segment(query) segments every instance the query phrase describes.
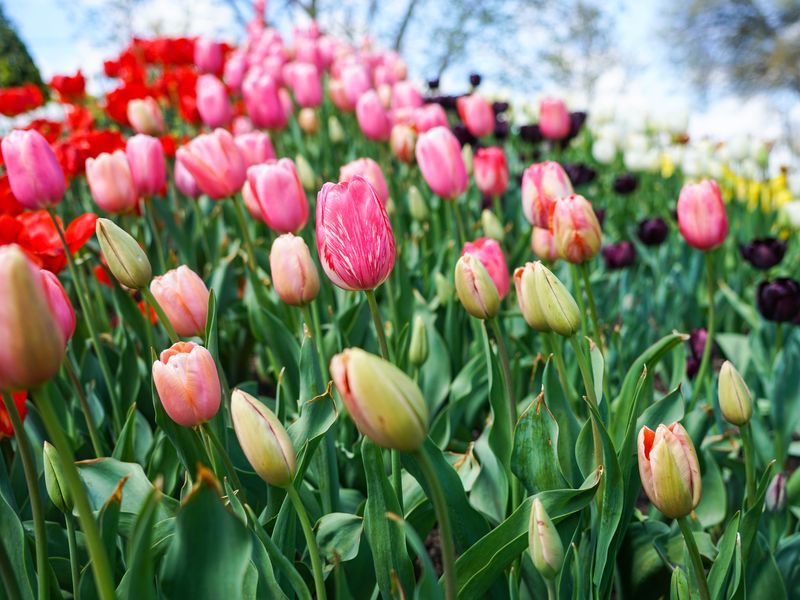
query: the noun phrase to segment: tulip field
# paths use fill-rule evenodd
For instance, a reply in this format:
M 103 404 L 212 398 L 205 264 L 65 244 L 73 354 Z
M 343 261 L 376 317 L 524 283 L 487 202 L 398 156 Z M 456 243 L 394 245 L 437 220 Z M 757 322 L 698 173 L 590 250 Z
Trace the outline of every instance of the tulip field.
M 800 598 L 800 198 L 794 199 L 791 170 L 774 168 L 766 145 L 690 139 L 685 120 L 655 120 L 621 137 L 618 112 L 572 106 L 548 90 L 528 101 L 494 97 L 475 74 L 455 96 L 441 92 L 438 82 L 416 83 L 398 52 L 338 39 L 313 24 L 279 33 L 257 12 L 237 46 L 199 37 L 136 39 L 104 64 L 107 92 L 90 95 L 82 73 L 55 77 L 47 84 L 0 89 L 0 112 L 15 120 L 1 138 L 0 205 L 0 597 L 11 599 L 484 599 Z M 46 118 L 28 114 L 46 103 Z

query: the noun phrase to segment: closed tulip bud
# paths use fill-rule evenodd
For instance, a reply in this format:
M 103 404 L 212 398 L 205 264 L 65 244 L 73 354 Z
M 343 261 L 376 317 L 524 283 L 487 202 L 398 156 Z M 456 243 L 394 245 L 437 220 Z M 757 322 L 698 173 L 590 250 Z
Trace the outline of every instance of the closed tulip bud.
M 43 463 L 45 483 L 47 493 L 52 503 L 63 513 L 71 513 L 73 508 L 73 503 L 68 487 L 64 478 L 63 470 L 60 458 L 55 448 L 45 440 L 43 448 Z
M 730 423 L 737 426 L 742 426 L 748 423 L 752 415 L 753 410 L 751 393 L 742 377 L 730 361 L 725 361 L 720 370 L 718 386 L 718 394 L 720 409 L 723 417 Z
M 316 231 L 318 255 L 324 271 L 331 281 L 340 288 L 353 291 L 375 289 L 391 274 L 395 259 L 395 240 L 388 214 L 372 186 L 362 177 L 356 176 L 350 181 L 337 184 L 325 183 L 317 196 L 316 215 Z
M 390 137 L 390 146 L 395 157 L 402 162 L 409 164 L 414 161 L 414 152 L 416 141 L 416 134 L 413 127 L 402 123 L 398 123 L 393 126 Z
M 76 325 L 76 318 L 74 310 L 70 300 L 63 286 L 57 276 L 50 271 L 43 269 L 40 272 L 46 297 L 51 313 L 55 319 L 62 333 L 65 343 L 71 339 L 74 333 Z
M 127 118 L 133 129 L 136 133 L 150 135 L 161 135 L 165 130 L 165 125 L 161 109 L 155 99 L 151 97 L 147 97 L 143 99 L 136 99 L 130 100 L 127 106 Z
M 679 229 L 681 234 L 690 246 L 704 251 L 713 249 L 722 244 L 727 236 L 728 230 L 728 222 L 726 210 L 718 184 L 713 180 L 705 180 L 695 184 L 685 184 L 681 190 L 677 205 L 677 216 Z
M 0 304 L 0 336 L 3 342 L 0 346 L 0 391 L 6 391 L 35 388 L 56 375 L 64 357 L 66 342 L 63 331 L 51 309 L 39 270 L 28 259 L 23 251 L 16 245 L 0 246 L 0 288 L 5 296 Z
M 502 224 L 494 213 L 494 212 L 488 209 L 484 209 L 481 214 L 481 225 L 486 236 L 499 242 L 503 240 L 505 233 Z
M 429 212 L 427 204 L 417 187 L 412 185 L 409 189 L 408 194 L 409 211 L 413 219 L 419 222 L 426 222 L 429 216 Z
M 491 105 L 484 97 L 476 93 L 466 96 L 462 96 L 457 99 L 456 105 L 459 116 L 473 136 L 479 137 L 491 134 L 494 130 L 495 120 L 494 112 Z
M 553 215 L 557 201 L 573 194 L 573 189 L 569 177 L 559 163 L 552 161 L 544 161 L 546 162 L 533 164 L 524 171 L 521 187 L 521 193 L 523 213 L 529 222 L 536 227 L 551 229 Z
M 345 140 L 345 135 L 344 131 L 340 122 L 336 116 L 330 116 L 328 120 L 328 133 L 330 141 L 334 143 L 339 143 Z
M 541 262 L 535 261 L 515 270 L 514 280 L 519 306 L 525 320 L 536 331 L 553 331 L 565 337 L 573 336 L 580 326 L 580 311 L 574 298 L 559 279 L 546 267 Z
M 232 135 L 224 129 L 216 129 L 213 133 L 199 135 L 188 143 L 177 150 L 176 157 L 190 173 L 195 180 L 201 191 L 215 199 L 219 199 L 231 196 L 241 190 L 246 178 L 246 167 L 244 159 L 236 144 Z
M 558 254 L 556 250 L 554 238 L 552 232 L 548 229 L 537 227 L 532 227 L 531 247 L 532 251 L 539 259 L 547 261 L 553 261 L 558 258 Z
M 534 566 L 543 578 L 550 580 L 554 579 L 561 571 L 564 560 L 564 551 L 562 542 L 557 530 L 551 520 L 539 498 L 535 497 L 532 502 L 529 527 L 529 549 Z
M 437 272 L 434 276 L 434 280 L 436 291 L 436 296 L 440 304 L 445 304 L 449 302 L 453 294 L 454 288 L 452 281 L 441 273 Z
M 185 427 L 194 427 L 210 420 L 217 414 L 221 400 L 220 384 L 214 359 L 207 349 L 193 342 L 177 342 L 161 353 L 159 359 L 153 363 L 152 372 L 153 381 L 164 409 L 170 418 L 178 424 Z
M 121 150 L 117 150 L 112 153 L 101 153 L 95 158 L 87 158 L 86 163 L 86 176 L 92 197 L 96 204 L 105 211 L 111 213 L 124 213 L 132 211 L 136 206 L 138 199 L 138 194 L 125 152 Z
M 490 319 L 496 315 L 500 306 L 500 297 L 496 286 L 486 269 L 477 256 L 468 253 L 461 256 L 457 263 L 455 271 L 455 288 L 459 299 L 467 312 L 474 317 L 482 319 Z
M 152 271 L 150 263 L 145 253 L 134 238 L 110 220 L 101 217 L 96 224 L 96 233 L 100 246 L 109 268 L 116 279 L 123 285 L 132 289 L 141 289 L 149 285 L 152 278 Z
M 18 203 L 30 210 L 43 209 L 57 205 L 62 199 L 66 189 L 66 183 L 63 171 L 52 149 L 46 139 L 36 130 L 14 130 L 2 139 L 2 155 L 11 190 Z
M 477 187 L 482 194 L 490 196 L 500 196 L 507 190 L 509 179 L 509 173 L 505 153 L 502 148 L 496 147 L 479 148 L 474 157 L 473 162 L 474 176 Z
M 212 128 L 222 127 L 230 123 L 233 116 L 233 109 L 228 95 L 228 91 L 223 82 L 213 74 L 204 74 L 199 77 L 196 84 L 196 100 L 198 113 L 204 124 Z
M 655 432 L 645 426 L 640 431 L 638 438 L 638 459 L 640 478 L 645 492 L 652 503 L 668 518 L 678 518 L 687 516 L 698 504 L 701 497 L 701 479 L 698 460 L 692 440 L 681 424 L 676 422 L 668 426 L 662 424 L 658 426 Z
M 388 141 L 391 133 L 391 121 L 376 90 L 369 90 L 360 97 L 356 105 L 356 114 L 359 125 L 363 133 L 368 139 L 378 141 Z
M 235 136 L 234 141 L 241 154 L 246 166 L 248 167 L 276 159 L 276 155 L 268 133 L 260 131 L 252 131 L 250 132 L 242 133 Z
M 468 178 L 467 171 L 458 141 L 449 129 L 441 126 L 437 126 L 419 136 L 415 150 L 416 158 L 424 178 L 434 193 L 443 198 L 448 199 L 456 198 L 465 192 L 468 186 Z
M 188 267 L 183 265 L 176 269 L 172 269 L 163 275 L 155 277 L 150 284 L 150 290 L 162 308 L 177 334 L 183 337 L 198 336 L 203 336 L 206 327 L 209 296 L 209 291 L 202 279 Z
M 144 197 L 159 194 L 166 185 L 166 163 L 162 144 L 159 139 L 146 135 L 140 134 L 132 137 L 126 142 L 126 155 L 135 186 L 139 196 Z
M 282 159 L 250 167 L 247 171 L 247 178 L 252 192 L 257 200 L 264 222 L 273 230 L 281 233 L 296 232 L 306 224 L 309 214 L 308 201 L 294 162 L 286 157 Z
M 464 164 L 468 175 L 473 175 L 474 160 L 472 146 L 469 144 L 465 144 L 461 149 L 461 153 Z
M 571 122 L 569 113 L 563 101 L 559 99 L 551 98 L 543 98 L 540 103 L 540 116 L 539 125 L 542 135 L 546 138 L 552 140 L 560 140 L 566 138 L 569 134 L 571 126 Z
M 360 176 L 367 180 L 374 189 L 382 203 L 386 206 L 389 199 L 389 193 L 388 186 L 381 168 L 377 162 L 370 158 L 360 158 L 343 165 L 340 169 L 339 178 L 340 182 L 346 182 L 351 180 L 356 176 Z
M 266 482 L 271 485 L 284 488 L 291 485 L 296 471 L 296 453 L 286 430 L 278 418 L 268 407 L 246 392 L 236 389 L 231 396 L 231 417 L 237 438 L 244 453 L 256 473 Z
M 602 231 L 595 212 L 590 203 L 582 196 L 574 194 L 557 202 L 553 214 L 553 232 L 556 249 L 560 257 L 574 264 L 580 264 L 596 256 L 600 249 L 602 237 Z
M 421 367 L 427 359 L 428 355 L 428 344 L 427 331 L 424 320 L 418 315 L 414 319 L 409 347 L 408 357 L 411 364 L 417 367 Z
M 316 298 L 320 288 L 320 282 L 316 267 L 313 262 L 307 245 L 303 238 L 288 233 L 280 236 L 273 242 L 269 257 L 273 285 L 281 300 L 287 304 L 295 306 L 304 306 Z
M 428 409 L 419 387 L 405 373 L 389 362 L 358 348 L 351 348 L 333 357 L 330 366 L 330 373 L 349 414 L 361 433 L 381 447 L 410 452 L 418 450 L 426 439 L 428 428 Z
M 265 73 L 257 73 L 246 76 L 242 87 L 242 91 L 248 115 L 257 127 L 275 130 L 283 129 L 287 123 L 289 113 L 287 113 L 280 92 L 278 84 L 273 77 Z
M 779 472 L 771 481 L 767 489 L 765 499 L 765 507 L 767 511 L 774 512 L 779 512 L 783 510 L 787 503 L 787 478 L 785 472 Z
M 313 169 L 307 159 L 301 154 L 295 156 L 295 163 L 298 175 L 299 178 L 304 189 L 309 192 L 317 188 L 316 180 L 316 176 Z
M 299 112 L 297 117 L 298 123 L 302 131 L 303 131 L 307 134 L 312 135 L 317 132 L 319 125 L 319 120 L 316 111 L 312 108 L 302 108 Z
M 500 245 L 496 240 L 484 237 L 471 242 L 465 243 L 462 251 L 462 255 L 471 254 L 478 258 L 486 269 L 491 278 L 494 283 L 501 300 L 507 295 L 510 287 L 510 281 L 509 272 L 504 254 Z

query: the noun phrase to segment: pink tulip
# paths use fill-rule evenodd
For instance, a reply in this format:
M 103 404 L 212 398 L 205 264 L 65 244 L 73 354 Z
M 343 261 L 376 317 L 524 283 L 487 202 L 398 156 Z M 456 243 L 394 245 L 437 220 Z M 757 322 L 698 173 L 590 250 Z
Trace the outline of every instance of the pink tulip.
M 145 197 L 160 194 L 166 185 L 166 163 L 162 144 L 159 139 L 146 135 L 138 134 L 128 139 L 126 146 L 126 155 L 136 189 L 140 197 Z
M 225 64 L 223 76 L 224 81 L 231 89 L 238 90 L 241 88 L 247 69 L 247 62 L 246 55 L 242 52 L 238 50 L 232 53 Z
M 414 85 L 407 81 L 398 81 L 392 88 L 391 104 L 393 111 L 402 108 L 417 109 L 423 105 L 423 100 L 419 92 Z
M 121 150 L 117 150 L 112 153 L 102 153 L 95 158 L 88 158 L 86 162 L 86 175 L 92 197 L 97 205 L 105 211 L 111 213 L 124 213 L 132 211 L 135 207 L 139 197 L 125 152 Z
M 568 136 L 571 126 L 570 116 L 565 104 L 562 100 L 548 97 L 541 100 L 540 105 L 539 127 L 542 135 L 546 138 L 552 140 L 561 140 Z
M 242 196 L 246 209 L 252 218 L 260 222 L 265 223 L 265 221 L 259 205 L 258 200 L 252 190 L 249 181 L 246 181 L 242 189 Z
M 496 240 L 484 237 L 471 242 L 465 243 L 461 255 L 469 254 L 476 257 L 485 268 L 495 285 L 501 300 L 507 295 L 510 287 L 510 277 L 506 260 L 500 245 Z
M 282 106 L 287 119 L 293 114 L 294 110 L 294 105 L 290 94 L 287 89 L 281 87 L 278 91 L 278 96 Z
M 242 135 L 246 133 L 250 133 L 256 130 L 250 118 L 246 116 L 238 116 L 233 119 L 232 128 L 232 132 L 234 136 Z
M 263 74 L 259 75 L 249 75 L 245 78 L 242 88 L 246 109 L 254 124 L 258 127 L 279 130 L 286 126 L 288 117 L 279 93 L 279 87 L 275 79 L 268 75 Z
M 494 130 L 495 115 L 491 105 L 484 97 L 476 93 L 466 96 L 462 96 L 458 98 L 456 103 L 459 116 L 464 123 L 471 134 L 476 137 L 480 137 L 491 134 Z
M 546 229 L 551 228 L 553 212 L 557 201 L 572 194 L 573 190 L 569 177 L 559 163 L 552 161 L 544 161 L 546 162 L 533 164 L 524 171 L 521 187 L 521 195 L 523 212 L 529 222 L 535 226 Z
M 416 141 L 416 135 L 413 126 L 405 124 L 395 124 L 392 129 L 390 137 L 390 146 L 395 157 L 401 161 L 409 164 L 413 162 L 414 158 L 414 152 Z
M 155 361 L 152 368 L 153 381 L 164 409 L 170 418 L 178 424 L 185 427 L 194 427 L 212 419 L 219 410 L 221 396 L 220 383 L 214 359 L 207 349 L 193 342 L 177 342 L 160 354 L 159 360 Z
M 218 73 L 222 70 L 224 57 L 223 56 L 223 48 L 221 44 L 213 40 L 201 37 L 195 41 L 194 52 L 194 61 L 198 69 L 202 73 Z
M 290 159 L 284 158 L 279 160 L 253 166 L 247 170 L 247 179 L 254 196 L 257 200 L 264 222 L 273 230 L 282 233 L 286 233 L 298 231 L 306 224 L 309 214 L 308 201 L 298 175 L 295 163 Z
M 175 162 L 174 175 L 175 184 L 179 191 L 186 196 L 192 198 L 196 198 L 202 193 L 196 181 L 192 175 L 184 165 L 182 160 L 178 157 Z
M 448 127 L 448 121 L 446 113 L 444 109 L 441 105 L 431 103 L 419 108 L 415 111 L 414 118 L 417 132 L 421 134 L 439 126 Z
M 127 106 L 127 117 L 131 126 L 136 133 L 150 135 L 159 135 L 164 133 L 166 127 L 161 109 L 156 100 L 150 96 L 143 99 L 136 99 L 130 100 Z
M 376 90 L 369 90 L 362 95 L 359 99 L 356 106 L 356 113 L 359 125 L 365 136 L 369 139 L 377 141 L 388 141 L 391 133 L 391 122 Z
M 176 269 L 172 269 L 163 275 L 155 277 L 150 284 L 150 290 L 163 309 L 166 315 L 177 334 L 183 337 L 198 336 L 203 336 L 206 327 L 209 292 L 201 278 L 187 266 L 183 265 Z
M 723 243 L 728 233 L 728 221 L 725 207 L 718 184 L 713 180 L 704 180 L 695 184 L 685 184 L 681 190 L 677 205 L 677 217 L 680 232 L 689 245 L 695 248 L 706 251 L 717 247 Z
M 341 167 L 339 177 L 340 182 L 347 182 L 358 176 L 362 177 L 368 181 L 385 207 L 389 199 L 389 190 L 380 165 L 371 158 L 359 158 Z
M 456 198 L 465 192 L 468 186 L 468 177 L 459 142 L 449 129 L 440 126 L 432 129 L 420 135 L 417 142 L 415 151 L 417 162 L 426 181 L 434 193 L 445 199 L 452 199 Z
M 177 158 L 194 178 L 199 188 L 213 198 L 219 199 L 231 196 L 241 190 L 246 177 L 246 168 L 244 160 L 230 133 L 222 129 L 216 129 L 213 133 L 200 135 L 196 137 L 187 144 L 177 150 Z
M 328 85 L 328 93 L 333 104 L 340 110 L 344 112 L 353 112 L 355 105 L 351 104 L 346 94 L 343 82 L 338 79 L 330 78 Z
M 2 154 L 12 193 L 18 202 L 26 208 L 33 210 L 43 209 L 57 205 L 62 199 L 66 189 L 66 183 L 63 171 L 52 149 L 44 137 L 35 130 L 14 130 L 2 140 Z
M 356 176 L 351 181 L 337 184 L 325 183 L 318 195 L 316 213 L 316 232 L 318 253 L 323 269 L 332 282 L 339 287 L 348 290 L 367 290 L 376 288 L 390 275 L 395 259 L 395 240 L 386 210 L 372 187 L 364 178 Z
M 220 127 L 228 124 L 233 116 L 233 110 L 228 96 L 228 92 L 222 81 L 212 74 L 204 74 L 198 78 L 196 86 L 196 95 L 197 109 L 204 124 L 213 128 Z
M 315 39 L 303 38 L 298 38 L 295 42 L 295 61 L 309 64 L 315 67 L 315 70 L 321 68 L 322 62 L 317 42 Z
M 65 344 L 71 339 L 74 333 L 76 325 L 76 318 L 74 310 L 70 300 L 63 286 L 57 276 L 50 271 L 44 269 L 40 270 L 41 277 L 46 299 L 51 313 L 55 319 L 63 336 Z
M 341 75 L 341 79 L 345 96 L 349 105 L 354 108 L 361 96 L 371 88 L 369 73 L 363 65 L 356 63 L 344 68 Z
M 509 177 L 509 173 L 505 154 L 502 148 L 496 147 L 478 148 L 473 159 L 473 169 L 476 185 L 482 194 L 490 196 L 501 196 L 507 189 Z
M 270 137 L 267 133 L 259 131 L 253 131 L 253 132 L 237 135 L 234 139 L 247 167 L 259 164 L 276 159 L 276 155 L 272 145 Z
M 554 237 L 552 233 L 549 229 L 538 227 L 532 227 L 531 249 L 540 260 L 553 261 L 559 257 L 556 249 Z
M 312 108 L 321 105 L 322 101 L 322 89 L 320 76 L 316 66 L 314 64 L 299 62 L 294 64 L 294 69 L 292 75 L 292 80 L 289 82 L 296 101 L 301 107 L 308 108 Z
M 553 212 L 553 225 L 552 229 L 558 256 L 574 264 L 582 263 L 592 258 L 599 252 L 602 238 L 601 228 L 591 204 L 582 196 L 574 194 L 558 201 Z
M 316 267 L 313 262 L 308 247 L 302 238 L 288 233 L 280 236 L 273 242 L 269 257 L 272 280 L 275 289 L 282 301 L 287 304 L 295 306 L 304 306 L 313 300 L 319 292 L 320 283 Z

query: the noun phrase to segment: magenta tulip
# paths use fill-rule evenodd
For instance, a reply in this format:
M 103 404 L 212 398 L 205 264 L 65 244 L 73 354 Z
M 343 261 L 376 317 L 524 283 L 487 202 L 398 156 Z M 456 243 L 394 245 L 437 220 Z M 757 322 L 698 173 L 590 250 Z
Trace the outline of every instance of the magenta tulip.
M 140 197 L 152 196 L 161 193 L 166 183 L 166 163 L 162 143 L 156 138 L 142 134 L 137 134 L 128 140 L 126 146 L 126 155 L 136 189 Z
M 224 57 L 222 44 L 213 40 L 201 37 L 195 41 L 194 52 L 194 62 L 198 69 L 202 73 L 218 73 L 222 70 Z
M 440 126 L 432 129 L 420 135 L 417 142 L 415 151 L 417 162 L 426 181 L 434 193 L 445 199 L 452 199 L 456 198 L 465 192 L 468 186 L 468 177 L 459 142 L 449 129 Z
M 257 201 L 264 221 L 272 230 L 282 233 L 286 233 L 298 231 L 306 224 L 309 214 L 308 201 L 294 163 L 291 159 L 284 158 L 277 161 L 272 161 L 250 167 L 247 171 L 247 177 L 251 190 Z
M 18 202 L 26 208 L 33 210 L 43 209 L 57 205 L 62 199 L 66 189 L 66 183 L 63 171 L 52 149 L 45 138 L 36 130 L 15 130 L 1 140 L 2 154 L 12 193 Z
M 295 64 L 289 84 L 296 100 L 299 105 L 304 108 L 312 108 L 321 105 L 322 101 L 322 91 L 320 75 L 315 65 L 308 63 L 299 62 Z
M 280 93 L 280 89 L 275 79 L 267 74 L 247 75 L 244 81 L 242 88 L 245 104 L 248 114 L 256 126 L 269 129 L 278 130 L 283 128 L 287 125 L 288 116 Z

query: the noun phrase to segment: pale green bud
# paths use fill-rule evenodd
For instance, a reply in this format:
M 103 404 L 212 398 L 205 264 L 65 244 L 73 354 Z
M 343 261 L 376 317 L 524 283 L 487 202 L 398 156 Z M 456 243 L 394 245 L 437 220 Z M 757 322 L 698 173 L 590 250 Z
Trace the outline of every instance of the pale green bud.
M 490 319 L 496 315 L 500 306 L 500 299 L 498 291 L 488 272 L 479 259 L 469 253 L 464 255 L 458 260 L 455 271 L 455 286 L 458 297 L 467 312 L 474 317 L 482 319 Z
M 308 192 L 316 190 L 316 179 L 314 171 L 310 164 L 302 154 L 297 154 L 295 160 L 298 176 L 303 187 Z
M 571 337 L 580 327 L 580 311 L 572 295 L 555 275 L 538 260 L 515 270 L 514 279 L 520 309 L 527 323 L 537 331 L 553 331 L 565 337 Z
M 488 209 L 484 209 L 481 214 L 481 222 L 483 230 L 486 236 L 500 242 L 503 240 L 505 232 L 502 224 L 493 211 Z
M 440 304 L 446 304 L 452 296 L 453 292 L 453 285 L 451 281 L 441 273 L 437 272 L 434 276 L 434 280 L 436 289 L 436 294 Z
M 45 440 L 43 450 L 43 461 L 46 491 L 52 503 L 63 513 L 70 513 L 73 507 L 73 503 L 67 486 L 64 477 L 61 461 L 55 448 Z
M 428 345 L 427 330 L 423 319 L 419 315 L 414 318 L 409 348 L 409 362 L 414 366 L 419 367 L 423 365 L 427 359 L 428 355 Z
M 334 143 L 338 143 L 344 141 L 345 137 L 344 131 L 337 117 L 332 115 L 328 120 L 328 127 L 329 139 Z
M 751 394 L 746 384 L 741 376 L 730 361 L 725 361 L 721 367 L 718 384 L 718 396 L 721 413 L 725 420 L 736 426 L 742 426 L 749 422 L 753 411 Z
M 553 524 L 540 499 L 535 497 L 532 503 L 529 531 L 529 549 L 534 566 L 544 579 L 554 579 L 561 571 L 564 560 L 564 551 L 562 542 L 557 530 Z
M 428 207 L 422 195 L 416 186 L 410 186 L 408 193 L 409 210 L 412 217 L 415 221 L 422 222 L 426 222 L 429 217 L 429 212 Z
M 473 150 L 471 144 L 465 144 L 462 148 L 462 158 L 468 174 L 472 176 L 473 170 Z
M 116 279 L 123 285 L 132 289 L 142 289 L 148 286 L 152 278 L 152 269 L 147 256 L 135 239 L 109 219 L 99 218 L 96 224 L 96 233 L 100 246 L 109 268 Z

